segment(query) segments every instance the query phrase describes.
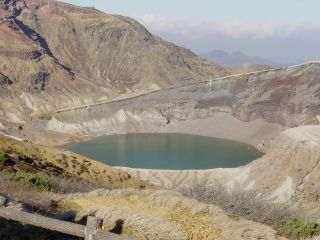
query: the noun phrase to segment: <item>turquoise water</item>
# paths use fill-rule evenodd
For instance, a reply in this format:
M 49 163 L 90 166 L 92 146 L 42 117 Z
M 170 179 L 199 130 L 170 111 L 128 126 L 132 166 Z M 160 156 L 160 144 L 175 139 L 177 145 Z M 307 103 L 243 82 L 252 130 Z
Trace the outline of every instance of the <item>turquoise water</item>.
M 199 169 L 222 168 L 236 167 L 244 165 L 260 157 L 262 154 L 253 147 L 249 145 L 233 141 L 221 139 L 200 136 L 179 134 L 165 134 L 134 134 L 107 136 L 96 138 L 89 141 L 67 145 L 66 148 L 72 151 L 107 164 L 114 166 L 120 166 L 136 168 L 157 169 L 168 169 L 176 170 Z

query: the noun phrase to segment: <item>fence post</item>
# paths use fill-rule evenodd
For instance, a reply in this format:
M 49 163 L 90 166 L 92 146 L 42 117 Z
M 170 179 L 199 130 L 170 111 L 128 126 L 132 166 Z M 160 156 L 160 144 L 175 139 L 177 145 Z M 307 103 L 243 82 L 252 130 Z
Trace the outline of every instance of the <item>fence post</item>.
M 95 240 L 95 235 L 100 228 L 101 228 L 102 220 L 95 217 L 89 216 L 87 218 L 87 224 L 84 232 L 85 236 L 85 240 Z

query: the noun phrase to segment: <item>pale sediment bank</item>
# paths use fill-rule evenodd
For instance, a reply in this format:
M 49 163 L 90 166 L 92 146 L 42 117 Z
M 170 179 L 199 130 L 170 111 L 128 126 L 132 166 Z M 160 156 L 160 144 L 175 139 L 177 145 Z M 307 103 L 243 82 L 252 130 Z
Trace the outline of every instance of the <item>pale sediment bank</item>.
M 177 122 L 169 125 L 162 130 L 162 132 L 169 132 L 189 134 L 205 136 L 226 139 L 240 142 L 245 143 L 251 145 L 255 147 L 260 151 L 265 152 L 270 145 L 273 139 L 275 139 L 281 131 L 285 129 L 282 125 L 276 124 L 268 123 L 260 119 L 255 121 L 249 122 L 244 122 L 237 119 L 233 117 L 227 113 L 217 113 L 212 117 L 204 119 L 189 120 Z
M 196 135 L 219 138 L 242 142 L 253 146 L 262 152 L 266 151 L 272 141 L 280 132 L 286 128 L 278 124 L 268 123 L 260 119 L 252 122 L 244 122 L 235 118 L 228 113 L 219 112 L 208 118 L 179 121 L 173 121 L 169 124 L 165 125 L 147 124 L 143 124 L 144 119 L 139 123 L 134 125 L 127 119 L 117 126 L 106 124 L 87 127 L 81 125 L 78 131 L 86 134 L 66 135 L 62 133 L 60 139 L 56 134 L 55 138 L 55 142 L 46 142 L 51 140 L 42 139 L 42 144 L 47 144 L 59 146 L 64 144 L 88 140 L 96 137 L 119 134 L 136 133 L 176 133 Z M 113 122 L 117 119 L 111 118 L 111 122 Z M 69 132 L 66 127 L 63 132 Z M 95 130 L 100 128 L 100 131 Z M 72 125 L 71 128 L 76 127 Z M 57 130 L 55 133 L 59 133 Z
M 37 123 L 31 122 L 23 125 L 23 130 L 18 130 L 19 124 L 10 123 L 3 121 L 3 133 L 9 135 L 18 137 L 22 139 L 28 139 L 37 144 L 52 146 L 62 146 L 66 144 L 89 140 L 96 137 L 119 134 L 134 133 L 176 133 L 197 135 L 211 137 L 226 139 L 245 143 L 253 146 L 262 152 L 266 152 L 271 142 L 285 127 L 278 124 L 268 123 L 260 119 L 255 121 L 247 122 L 240 121 L 229 114 L 224 112 L 219 112 L 208 118 L 173 121 L 169 124 L 148 124 L 148 120 L 143 120 L 137 123 L 132 123 L 131 119 L 124 119 L 120 124 L 114 125 L 108 123 L 118 121 L 117 116 L 111 116 L 110 121 L 102 124 L 98 123 L 89 127 L 78 125 L 80 124 L 65 124 L 59 121 L 58 126 L 42 127 L 37 127 Z M 69 128 L 73 129 L 77 127 L 77 133 L 70 131 Z M 61 124 L 64 128 L 59 128 Z

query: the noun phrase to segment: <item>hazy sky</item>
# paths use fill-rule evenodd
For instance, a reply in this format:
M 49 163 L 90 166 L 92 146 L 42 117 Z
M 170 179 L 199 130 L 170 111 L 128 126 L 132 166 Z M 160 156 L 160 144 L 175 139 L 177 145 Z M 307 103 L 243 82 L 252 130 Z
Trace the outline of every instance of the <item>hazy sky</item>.
M 257 55 L 281 63 L 299 63 L 312 60 L 320 60 L 320 0 L 69 0 L 68 0 L 64 1 L 83 6 L 93 6 L 105 12 L 119 14 L 133 17 L 143 24 L 153 33 L 167 40 L 188 48 L 198 53 L 208 52 L 215 49 L 221 49 L 230 52 L 239 50 L 249 55 Z

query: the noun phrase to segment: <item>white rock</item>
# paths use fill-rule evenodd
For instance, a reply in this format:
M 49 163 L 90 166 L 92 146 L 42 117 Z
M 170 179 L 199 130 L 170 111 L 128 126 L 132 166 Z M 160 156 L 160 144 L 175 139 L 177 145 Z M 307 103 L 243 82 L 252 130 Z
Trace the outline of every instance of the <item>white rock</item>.
M 0 121 L 0 130 L 6 130 L 6 128 Z
M 0 207 L 2 207 L 6 204 L 7 200 L 6 197 L 5 197 L 1 195 L 0 196 Z

